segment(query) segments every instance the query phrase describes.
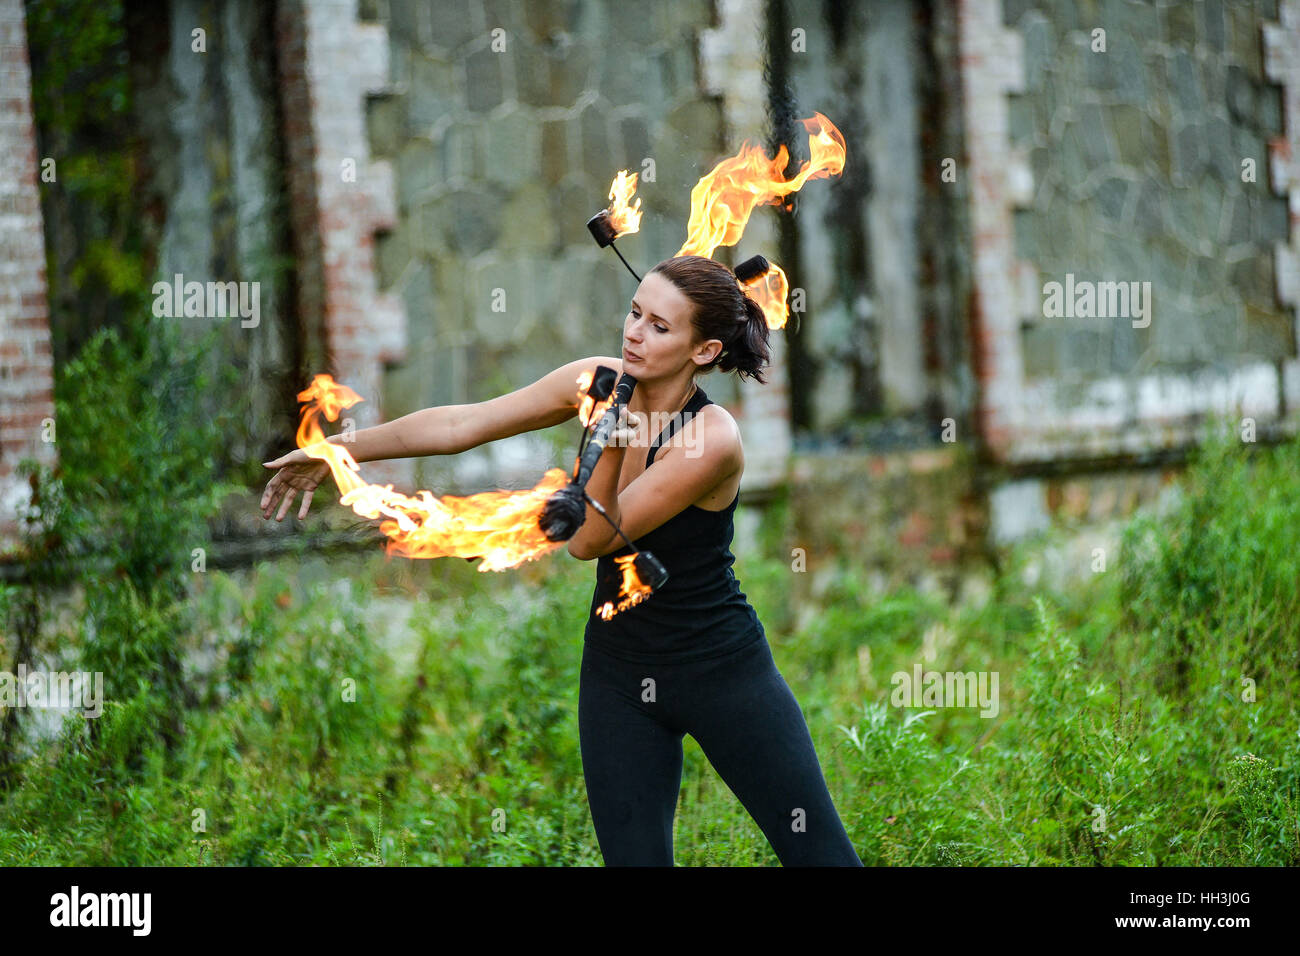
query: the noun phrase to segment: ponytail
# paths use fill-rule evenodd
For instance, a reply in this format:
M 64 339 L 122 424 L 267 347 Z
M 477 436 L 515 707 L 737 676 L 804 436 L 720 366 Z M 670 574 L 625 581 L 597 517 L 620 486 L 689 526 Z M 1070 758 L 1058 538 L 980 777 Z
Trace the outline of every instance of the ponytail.
M 732 339 L 725 347 L 718 360 L 718 367 L 726 372 L 735 370 L 742 379 L 748 376 L 761 384 L 766 384 L 761 370 L 770 362 L 769 328 L 761 306 L 750 296 L 742 290 L 743 312 L 738 326 Z

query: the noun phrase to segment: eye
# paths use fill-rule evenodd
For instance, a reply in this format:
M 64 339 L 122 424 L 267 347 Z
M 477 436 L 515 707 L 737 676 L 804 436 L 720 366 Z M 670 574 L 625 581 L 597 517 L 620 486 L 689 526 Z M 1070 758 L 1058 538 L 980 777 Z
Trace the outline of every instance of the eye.
M 631 316 L 635 318 L 640 318 L 641 314 L 635 306 L 631 306 L 629 311 Z M 669 329 L 658 324 L 653 327 L 662 334 L 668 333 Z

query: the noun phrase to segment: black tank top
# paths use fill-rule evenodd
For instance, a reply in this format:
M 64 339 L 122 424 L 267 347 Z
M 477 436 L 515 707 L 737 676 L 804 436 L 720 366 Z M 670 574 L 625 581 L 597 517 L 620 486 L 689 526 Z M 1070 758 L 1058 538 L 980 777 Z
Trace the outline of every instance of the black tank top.
M 621 575 L 614 558 L 633 553 L 628 546 L 597 559 L 597 578 L 584 640 L 614 655 L 635 661 L 703 659 L 735 650 L 766 634 L 731 569 L 735 559 L 729 548 L 734 532 L 733 517 L 740 494 L 722 511 L 709 511 L 693 504 L 635 542 L 638 549 L 651 552 L 665 567 L 670 577 L 664 586 L 645 599 L 604 621 L 597 610 L 608 601 L 617 606 Z M 712 402 L 698 386 L 694 395 L 649 447 L 646 468 L 652 467 L 657 450 L 703 407 Z

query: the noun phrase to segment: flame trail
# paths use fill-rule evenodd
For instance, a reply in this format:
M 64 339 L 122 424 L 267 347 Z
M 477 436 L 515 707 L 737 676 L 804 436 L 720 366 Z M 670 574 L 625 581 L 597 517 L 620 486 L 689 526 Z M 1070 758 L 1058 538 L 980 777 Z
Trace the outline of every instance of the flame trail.
M 320 415 L 334 422 L 341 411 L 363 400 L 349 387 L 334 382 L 330 375 L 317 374 L 308 388 L 298 394 L 299 402 L 306 402 L 295 440 L 309 457 L 326 461 L 342 495 L 339 502 L 364 518 L 384 518 L 379 529 L 388 539 L 386 553 L 409 558 L 482 557 L 479 571 L 499 571 L 536 559 L 558 548 L 561 543 L 547 540 L 537 521 L 549 495 L 567 484 L 567 473 L 561 468 L 551 468 L 534 488 L 523 491 L 490 491 L 463 497 L 447 495 L 437 499 L 427 490 L 410 497 L 385 486 L 370 485 L 361 478 L 358 464 L 344 446 L 327 442 L 319 423 Z
M 790 158 L 784 144 L 779 146 L 775 158 L 769 159 L 762 148 L 744 140 L 738 154 L 722 161 L 698 181 L 691 194 L 691 208 L 686 241 L 675 255 L 712 256 L 718 246 L 734 246 L 740 239 L 751 214 L 760 205 L 787 205 L 785 198 L 801 189 L 807 182 L 841 174 L 846 157 L 845 137 L 826 116 L 816 111 L 811 118 L 800 120 L 809 134 L 809 159 L 803 163 L 795 176 L 787 181 L 783 174 Z M 773 262 L 770 271 L 745 285 L 747 293 L 758 302 L 771 329 L 783 328 L 788 317 L 788 280 L 783 270 Z M 624 209 L 635 188 L 635 177 L 623 170 L 616 177 L 609 197 L 618 199 L 610 209 L 610 218 L 619 234 L 638 230 L 640 217 L 638 200 L 635 222 L 627 229 L 619 228 L 624 219 L 615 216 L 615 208 Z

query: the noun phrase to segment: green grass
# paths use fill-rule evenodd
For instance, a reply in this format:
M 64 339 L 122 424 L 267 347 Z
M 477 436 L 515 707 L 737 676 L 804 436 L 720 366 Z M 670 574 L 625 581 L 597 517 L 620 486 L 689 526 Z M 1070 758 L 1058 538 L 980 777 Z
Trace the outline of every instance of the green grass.
M 780 529 L 764 528 L 767 558 L 745 554 L 736 573 L 765 622 L 777 662 L 804 709 L 834 799 L 861 857 L 868 865 L 1295 865 L 1299 863 L 1300 691 L 1300 446 L 1293 444 L 1245 458 L 1239 447 L 1211 445 L 1186 478 L 1184 499 L 1172 515 L 1132 520 L 1110 569 L 1062 592 L 1024 586 L 1019 570 L 1033 548 L 1021 548 L 982 606 L 953 606 L 907 589 L 871 596 L 862 572 L 845 567 L 798 632 Z M 0 801 L 0 864 L 437 865 L 600 865 L 585 798 L 576 720 L 581 635 L 594 569 L 559 554 L 504 574 L 482 574 L 463 561 L 389 562 L 375 555 L 267 562 L 241 574 L 195 573 L 188 603 L 152 611 L 123 583 L 89 619 L 138 633 L 123 646 L 148 649 L 166 632 L 179 635 L 186 703 L 178 743 L 165 746 L 158 700 L 174 700 L 148 683 L 106 682 L 107 712 L 97 723 L 71 718 L 62 737 L 24 759 L 17 784 Z M 778 861 L 760 832 L 688 736 L 676 830 L 679 865 L 775 865 Z M 891 676 L 921 660 L 927 669 L 999 673 L 998 716 L 981 718 L 976 709 L 891 707 Z M 93 648 L 101 661 L 112 636 L 83 630 L 59 644 Z M 927 633 L 934 660 L 921 657 Z

